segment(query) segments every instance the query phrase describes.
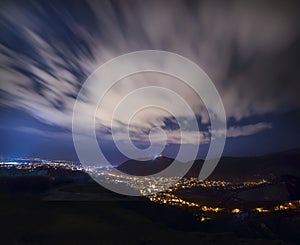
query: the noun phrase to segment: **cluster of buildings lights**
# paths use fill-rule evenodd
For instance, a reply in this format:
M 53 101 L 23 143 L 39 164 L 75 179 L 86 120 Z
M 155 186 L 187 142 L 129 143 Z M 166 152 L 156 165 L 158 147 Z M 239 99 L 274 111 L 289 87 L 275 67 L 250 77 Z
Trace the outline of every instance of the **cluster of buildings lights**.
M 140 181 L 140 178 L 135 176 L 131 177 L 121 175 L 117 175 L 110 173 L 109 169 L 95 169 L 86 170 L 88 171 L 96 172 L 100 175 L 104 177 L 109 181 L 116 183 L 120 183 L 121 182 L 127 184 L 133 188 L 139 189 L 142 195 L 146 195 L 150 201 L 162 204 L 184 207 L 189 207 L 194 208 L 202 212 L 211 212 L 215 213 L 224 212 L 235 214 L 252 211 L 253 212 L 264 213 L 287 210 L 296 209 L 300 208 L 300 200 L 286 202 L 270 208 L 262 207 L 258 207 L 248 210 L 242 210 L 239 208 L 230 209 L 221 207 L 211 207 L 194 202 L 185 200 L 171 193 L 179 189 L 185 189 L 195 187 L 232 189 L 233 190 L 262 185 L 270 184 L 270 182 L 263 180 L 255 182 L 253 181 L 249 182 L 245 182 L 238 184 L 234 184 L 230 182 L 222 181 L 214 181 L 210 180 L 202 181 L 195 178 L 183 179 L 181 180 L 171 187 L 167 188 L 167 190 L 162 192 L 156 192 L 161 190 L 165 190 L 167 186 L 175 180 L 170 177 L 150 178 L 145 181 Z M 62 161 L 51 161 L 36 159 L 27 159 L 27 161 L 21 162 L 16 161 L 6 162 L 0 162 L 0 167 L 13 167 L 17 169 L 29 170 L 41 167 L 52 168 L 61 168 L 78 171 L 85 171 L 82 167 L 73 163 Z M 201 222 L 210 218 L 201 217 Z M 161 154 L 154 158 L 161 157 L 163 156 Z
M 186 207 L 191 207 L 196 208 L 200 211 L 205 212 L 214 212 L 216 213 L 221 212 L 225 212 L 235 214 L 252 211 L 252 212 L 265 213 L 275 211 L 279 211 L 292 209 L 296 209 L 300 208 L 300 200 L 292 201 L 278 205 L 275 206 L 271 208 L 261 207 L 259 207 L 253 208 L 247 211 L 248 210 L 242 210 L 239 208 L 235 208 L 231 209 L 219 207 L 211 207 L 194 202 L 184 200 L 180 198 L 173 194 L 167 193 L 161 192 L 163 193 L 157 193 L 150 196 L 148 196 L 149 200 L 160 204 L 167 204 L 175 206 Z
M 196 216 L 198 215 L 197 210 L 201 213 L 217 213 L 221 212 L 226 213 L 230 213 L 234 215 L 238 215 L 244 213 L 251 212 L 264 213 L 296 209 L 300 209 L 300 200 L 291 201 L 280 204 L 275 206 L 269 207 L 258 207 L 252 208 L 248 210 L 243 210 L 237 207 L 232 209 L 223 207 L 211 207 L 195 202 L 185 200 L 177 196 L 172 193 L 173 191 L 181 188 L 183 189 L 190 188 L 195 186 L 210 187 L 224 187 L 229 186 L 234 189 L 235 186 L 228 182 L 220 181 L 215 182 L 209 181 L 198 181 L 194 179 L 187 180 L 187 179 L 177 183 L 171 188 L 163 192 L 158 193 L 148 196 L 149 200 L 156 203 L 182 207 L 189 207 L 196 211 Z M 238 186 L 255 186 L 270 183 L 265 180 L 255 182 L 246 182 Z M 208 217 L 201 216 L 200 220 L 205 221 L 212 218 Z
M 72 162 L 62 161 L 57 160 L 59 161 L 42 160 L 38 158 L 35 158 L 31 159 L 17 159 L 14 161 L 10 161 L 0 162 L 0 168 L 10 168 L 12 167 L 16 169 L 25 170 L 32 170 L 40 168 L 52 168 L 56 169 L 58 168 L 62 168 L 75 171 L 83 171 L 83 168 L 79 165 Z

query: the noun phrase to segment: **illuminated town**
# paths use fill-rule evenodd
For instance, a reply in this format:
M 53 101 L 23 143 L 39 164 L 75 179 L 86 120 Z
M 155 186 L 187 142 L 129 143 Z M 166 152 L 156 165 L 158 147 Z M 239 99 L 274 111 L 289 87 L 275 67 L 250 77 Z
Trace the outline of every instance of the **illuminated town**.
M 222 207 L 214 207 L 199 203 L 185 200 L 173 194 L 174 189 L 181 188 L 185 189 L 190 187 L 186 184 L 190 180 L 184 180 L 185 185 L 180 185 L 183 183 L 176 184 L 176 187 L 173 189 L 171 188 L 167 191 L 162 192 L 148 196 L 149 200 L 156 203 L 169 205 L 186 208 L 190 208 L 195 216 L 200 216 L 202 221 L 208 220 L 215 216 L 216 213 L 237 215 L 235 216 L 240 217 L 246 217 L 240 214 L 250 215 L 248 214 L 252 213 L 266 213 L 280 211 L 300 209 L 300 200 L 287 201 L 275 206 L 269 207 L 254 207 L 247 210 L 239 207 L 234 208 Z M 233 186 L 227 188 L 243 188 L 243 186 L 247 187 L 256 185 L 260 185 L 265 183 L 265 181 L 255 183 L 251 182 L 243 183 L 237 187 Z M 211 188 L 213 186 L 211 181 L 200 181 L 199 185 L 204 186 L 207 188 Z M 195 180 L 191 180 L 191 182 L 195 182 Z M 190 185 L 194 187 L 194 184 Z M 206 216 L 202 215 L 206 213 Z
M 83 168 L 75 162 L 59 160 L 55 161 L 49 160 L 45 160 L 38 158 L 31 158 L 25 159 L 21 158 L 19 159 L 15 159 L 12 161 L 4 161 L 0 162 L 0 168 L 13 168 L 21 170 L 28 170 L 45 169 L 58 169 L 60 168 L 68 170 L 79 171 L 83 171 Z
M 200 196 L 202 191 L 236 192 L 235 191 L 272 186 L 272 181 L 263 179 L 259 181 L 250 181 L 237 183 L 221 180 L 208 180 L 202 181 L 195 178 L 183 178 L 176 182 L 179 177 L 145 177 L 133 176 L 121 174 L 117 174 L 109 168 L 98 168 L 94 167 L 84 168 L 80 165 L 74 162 L 64 161 L 56 161 L 44 160 L 37 158 L 31 159 L 15 159 L 12 161 L 4 161 L 0 162 L 0 168 L 9 170 L 10 176 L 17 176 L 48 175 L 47 170 L 65 170 L 75 172 L 87 173 L 95 175 L 110 184 L 124 184 L 131 188 L 138 190 L 142 196 L 144 196 L 152 202 L 163 205 L 168 205 L 187 209 L 201 221 L 204 221 L 228 215 L 241 218 L 251 215 L 296 210 L 300 210 L 300 200 L 289 200 L 265 205 L 261 205 L 249 207 L 227 205 L 223 205 L 220 201 L 218 205 L 211 205 L 204 202 L 194 201 L 187 195 L 187 198 L 181 197 L 182 192 L 185 194 L 194 189 L 200 190 Z

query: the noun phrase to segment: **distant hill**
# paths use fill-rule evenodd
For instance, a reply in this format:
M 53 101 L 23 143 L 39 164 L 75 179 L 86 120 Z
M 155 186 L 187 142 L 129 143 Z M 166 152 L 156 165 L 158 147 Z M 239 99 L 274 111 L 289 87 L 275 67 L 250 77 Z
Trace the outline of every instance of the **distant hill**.
M 222 157 L 219 162 L 217 166 L 213 172 L 209 177 L 209 179 L 213 179 L 236 180 L 254 180 L 264 178 L 274 178 L 278 177 L 282 175 L 291 175 L 300 177 L 300 149 L 295 149 L 286 151 L 273 153 L 261 156 L 251 157 Z M 193 165 L 193 166 L 187 174 L 186 177 L 197 177 L 203 165 L 204 160 L 196 160 Z
M 128 174 L 140 176 L 151 175 L 159 172 L 163 170 L 169 166 L 174 160 L 174 159 L 162 156 L 153 159 L 145 161 L 133 160 L 129 160 L 123 163 L 117 167 L 117 169 L 123 172 Z
M 273 153 L 261 156 L 251 157 L 222 157 L 217 166 L 209 178 L 210 179 L 219 179 L 231 181 L 255 180 L 263 178 L 275 178 L 284 175 L 291 175 L 300 177 L 300 148 L 286 151 Z M 129 174 L 143 176 L 156 173 L 168 167 L 174 160 L 174 159 L 166 157 L 159 157 L 155 159 L 146 161 L 129 160 L 118 166 L 117 169 L 121 171 Z M 199 174 L 205 160 L 196 160 L 191 168 L 185 176 L 186 177 L 198 177 Z M 186 163 L 180 163 L 183 165 Z

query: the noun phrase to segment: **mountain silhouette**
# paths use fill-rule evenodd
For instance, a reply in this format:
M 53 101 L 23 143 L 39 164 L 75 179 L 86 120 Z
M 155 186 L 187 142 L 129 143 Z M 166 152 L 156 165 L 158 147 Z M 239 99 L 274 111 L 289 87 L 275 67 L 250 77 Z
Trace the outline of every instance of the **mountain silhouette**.
M 263 178 L 274 178 L 278 177 L 282 175 L 289 175 L 300 176 L 300 149 L 294 149 L 285 151 L 272 153 L 260 156 L 250 157 L 222 157 L 213 172 L 208 179 L 219 179 L 231 181 L 238 180 L 255 180 Z M 186 177 L 198 177 L 204 162 L 204 160 L 196 160 L 190 170 L 186 175 Z
M 300 149 L 293 149 L 285 151 L 272 153 L 260 156 L 248 157 L 222 157 L 213 172 L 208 179 L 234 181 L 256 180 L 264 178 L 272 179 L 284 175 L 291 175 L 300 177 Z M 159 172 L 170 166 L 174 159 L 162 156 L 147 161 L 129 160 L 118 166 L 117 169 L 128 174 L 142 176 L 154 174 Z M 186 174 L 185 177 L 198 177 L 204 162 L 205 161 L 200 159 L 195 161 L 190 169 Z M 183 167 L 185 163 L 180 163 Z
M 116 168 L 126 174 L 141 176 L 150 175 L 160 172 L 170 166 L 174 160 L 174 159 L 163 156 L 160 156 L 153 159 L 148 160 L 144 161 L 131 159 L 121 164 Z M 176 160 L 177 163 L 182 164 L 184 164 L 177 161 Z

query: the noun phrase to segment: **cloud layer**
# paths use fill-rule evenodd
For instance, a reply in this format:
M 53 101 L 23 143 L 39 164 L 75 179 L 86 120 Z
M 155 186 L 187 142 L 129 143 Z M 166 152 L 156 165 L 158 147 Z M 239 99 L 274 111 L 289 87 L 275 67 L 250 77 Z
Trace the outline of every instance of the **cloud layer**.
M 94 70 L 109 59 L 128 52 L 146 49 L 155 49 L 171 51 L 189 58 L 205 70 L 216 86 L 223 100 L 227 116 L 238 123 L 241 119 L 272 113 L 279 113 L 300 107 L 298 96 L 300 90 L 298 69 L 300 53 L 298 45 L 299 39 L 299 22 L 298 7 L 296 2 L 254 2 L 231 1 L 230 3 L 206 1 L 201 2 L 169 1 L 105 1 L 97 2 L 92 1 L 69 4 L 57 2 L 48 3 L 34 2 L 24 4 L 11 2 L 2 5 L 0 12 L 0 56 L 1 92 L 0 104 L 28 111 L 31 115 L 46 123 L 70 129 L 74 102 L 81 85 Z M 149 84 L 149 81 L 158 86 L 170 86 L 187 100 L 201 121 L 203 128 L 201 135 L 204 143 L 209 135 L 207 113 L 200 100 L 191 90 L 172 78 L 161 75 L 144 74 L 126 79 L 110 91 L 97 116 L 97 121 L 100 133 L 109 129 L 111 113 L 117 103 L 129 92 L 141 86 Z M 164 128 L 169 136 L 170 143 L 178 143 L 178 128 L 172 128 L 171 115 L 161 110 L 152 109 L 142 116 L 137 116 L 133 121 L 132 135 L 140 135 L 136 140 L 144 141 L 150 128 L 156 126 Z M 229 128 L 228 137 L 235 137 L 253 134 L 271 127 L 267 122 L 261 122 L 251 125 L 238 125 Z M 192 131 L 185 142 L 190 143 L 197 141 Z M 156 99 L 162 102 L 172 100 L 159 94 Z M 90 113 L 88 99 L 84 113 Z M 183 110 L 182 117 L 186 116 Z

